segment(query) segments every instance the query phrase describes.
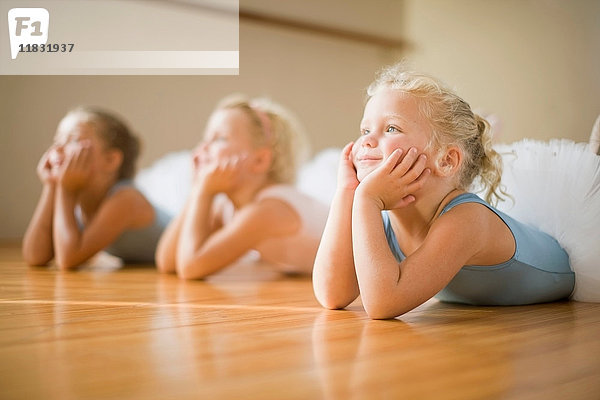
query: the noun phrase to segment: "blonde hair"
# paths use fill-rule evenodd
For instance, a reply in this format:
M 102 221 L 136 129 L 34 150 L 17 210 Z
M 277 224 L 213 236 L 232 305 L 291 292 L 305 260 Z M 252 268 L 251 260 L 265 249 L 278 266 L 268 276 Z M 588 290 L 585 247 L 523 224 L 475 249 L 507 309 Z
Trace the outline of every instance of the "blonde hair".
M 118 149 L 123 155 L 123 159 L 119 169 L 117 179 L 130 179 L 135 175 L 136 167 L 136 163 L 140 150 L 140 144 L 138 139 L 121 119 L 115 115 L 99 108 L 85 106 L 81 106 L 70 110 L 60 122 L 57 129 L 58 133 L 68 131 L 74 127 L 77 123 L 90 123 L 94 125 L 96 134 L 105 144 L 107 149 Z
M 306 160 L 308 153 L 308 144 L 304 130 L 294 115 L 281 105 L 267 98 L 255 98 L 251 99 L 241 94 L 233 94 L 222 99 L 215 109 L 240 109 L 250 117 L 253 127 L 251 131 L 252 140 L 255 146 L 268 146 L 272 151 L 272 161 L 268 176 L 274 183 L 293 183 L 296 178 L 297 170 L 302 162 Z
M 406 70 L 403 64 L 399 63 L 383 69 L 366 91 L 369 98 L 382 89 L 387 88 L 398 90 L 411 95 L 417 99 L 420 113 L 428 120 L 431 127 L 432 135 L 428 147 L 434 147 L 438 149 L 438 157 L 449 145 L 457 145 L 464 156 L 457 177 L 457 185 L 459 189 L 468 190 L 477 178 L 478 184 L 486 190 L 485 200 L 491 204 L 495 204 L 506 195 L 501 185 L 502 167 L 502 158 L 492 147 L 492 138 L 490 126 L 487 120 L 473 112 L 468 103 L 437 79 L 421 73 Z

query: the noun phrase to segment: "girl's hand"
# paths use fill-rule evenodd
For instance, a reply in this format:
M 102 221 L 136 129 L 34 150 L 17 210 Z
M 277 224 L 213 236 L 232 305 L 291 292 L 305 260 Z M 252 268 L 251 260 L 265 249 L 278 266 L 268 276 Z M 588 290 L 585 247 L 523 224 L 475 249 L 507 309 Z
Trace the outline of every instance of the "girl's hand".
M 233 156 L 224 160 L 211 162 L 200 166 L 197 170 L 195 178 L 195 182 L 200 186 L 202 191 L 212 194 L 215 194 L 227 191 L 239 184 L 243 163 L 246 158 L 245 156 Z
M 378 167 L 361 182 L 358 188 L 361 196 L 365 196 L 370 199 L 376 202 L 381 210 L 395 209 L 404 207 L 416 200 L 413 193 L 421 188 L 429 176 L 431 172 L 428 168 L 425 168 L 426 162 L 426 157 L 423 153 L 419 155 L 416 148 L 411 148 L 405 156 L 400 160 L 402 153 L 402 149 L 397 149 Z
M 55 150 L 53 145 L 43 154 L 38 163 L 36 170 L 38 176 L 42 184 L 49 184 L 56 183 L 57 180 L 56 171 L 53 167 L 53 165 L 50 160 L 52 152 Z
M 92 153 L 90 145 L 88 142 L 83 142 L 80 147 L 67 156 L 64 162 L 59 169 L 57 178 L 61 187 L 67 191 L 75 193 L 81 191 L 89 180 L 91 175 L 92 169 L 91 159 Z
M 345 189 L 354 191 L 358 187 L 359 183 L 357 176 L 356 170 L 353 163 L 352 156 L 352 151 L 354 142 L 350 142 L 342 150 L 338 166 L 337 181 L 337 188 L 343 190 Z

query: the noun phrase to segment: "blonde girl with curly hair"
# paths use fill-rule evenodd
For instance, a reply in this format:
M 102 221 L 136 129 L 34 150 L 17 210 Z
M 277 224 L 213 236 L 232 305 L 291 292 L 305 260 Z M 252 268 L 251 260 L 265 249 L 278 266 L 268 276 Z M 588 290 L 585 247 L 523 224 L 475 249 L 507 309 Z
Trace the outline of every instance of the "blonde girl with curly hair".
M 193 152 L 193 181 L 191 191 L 182 212 L 172 221 L 160 240 L 156 254 L 157 269 L 165 273 L 175 273 L 183 279 L 200 279 L 223 269 L 251 250 L 258 251 L 262 259 L 274 268 L 285 273 L 310 274 L 327 213 L 325 205 L 299 192 L 293 185 L 297 168 L 303 160 L 305 143 L 301 128 L 289 111 L 273 101 L 263 98 L 250 99 L 240 95 L 232 95 L 222 100 L 209 118 L 203 139 Z
M 408 71 L 399 64 L 383 70 L 369 88 L 358 139 L 344 148 L 338 169 L 338 185 L 313 270 L 313 284 L 316 297 L 324 307 L 332 309 L 344 308 L 360 296 L 367 314 L 374 319 L 392 318 L 408 312 L 434 296 L 443 301 L 480 305 L 514 305 L 555 301 L 568 297 L 573 290 L 574 278 L 567 254 L 553 237 L 518 221 L 497 210 L 492 204 L 504 194 L 501 189 L 502 159 L 492 148 L 489 122 L 474 113 L 466 102 L 436 79 L 420 73 Z M 485 200 L 468 191 L 474 182 L 487 190 Z

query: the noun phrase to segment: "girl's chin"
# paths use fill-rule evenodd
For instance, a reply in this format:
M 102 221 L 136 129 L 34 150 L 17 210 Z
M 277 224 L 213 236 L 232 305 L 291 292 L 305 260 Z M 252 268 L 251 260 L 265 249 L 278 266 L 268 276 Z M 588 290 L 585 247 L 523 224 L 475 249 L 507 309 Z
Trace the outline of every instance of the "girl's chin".
M 368 176 L 373 170 L 374 169 L 369 169 L 367 170 L 362 168 L 358 168 L 360 169 L 357 169 L 357 180 L 360 182 Z

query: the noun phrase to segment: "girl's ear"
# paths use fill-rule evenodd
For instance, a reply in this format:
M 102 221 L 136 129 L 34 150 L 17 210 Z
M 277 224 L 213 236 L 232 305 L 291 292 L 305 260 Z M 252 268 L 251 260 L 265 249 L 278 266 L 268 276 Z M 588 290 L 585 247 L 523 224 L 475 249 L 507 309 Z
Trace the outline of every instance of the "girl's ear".
M 462 159 L 462 154 L 458 147 L 454 146 L 450 146 L 440 157 L 437 162 L 437 167 L 439 175 L 444 176 L 450 176 L 456 173 L 461 165 Z
M 123 151 L 116 149 L 110 149 L 105 152 L 106 168 L 108 172 L 117 172 L 121 166 L 123 159 Z
M 269 171 L 271 167 L 273 157 L 273 153 L 271 148 L 266 147 L 260 147 L 252 152 L 252 157 L 250 167 L 251 171 L 257 173 L 265 173 Z

